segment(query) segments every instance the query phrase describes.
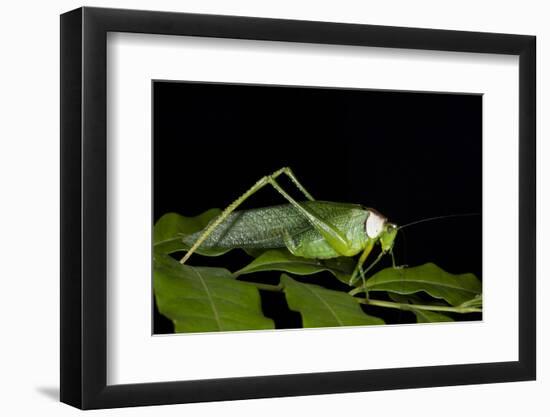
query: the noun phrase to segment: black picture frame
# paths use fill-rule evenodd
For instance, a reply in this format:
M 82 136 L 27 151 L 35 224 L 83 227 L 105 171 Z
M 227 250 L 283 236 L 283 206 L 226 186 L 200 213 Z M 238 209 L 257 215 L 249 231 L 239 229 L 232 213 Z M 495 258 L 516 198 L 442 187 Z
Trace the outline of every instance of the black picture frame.
M 532 380 L 536 378 L 536 286 L 535 282 L 536 214 L 536 146 L 535 142 L 536 74 L 536 38 L 531 36 L 334 23 L 148 11 L 93 8 L 83 7 L 61 15 L 61 368 L 61 401 L 79 408 L 88 409 L 320 394 Z M 266 376 L 119 385 L 107 385 L 107 312 L 106 257 L 107 231 L 106 54 L 107 32 L 122 32 L 278 41 L 515 55 L 519 58 L 519 361 L 506 362 Z

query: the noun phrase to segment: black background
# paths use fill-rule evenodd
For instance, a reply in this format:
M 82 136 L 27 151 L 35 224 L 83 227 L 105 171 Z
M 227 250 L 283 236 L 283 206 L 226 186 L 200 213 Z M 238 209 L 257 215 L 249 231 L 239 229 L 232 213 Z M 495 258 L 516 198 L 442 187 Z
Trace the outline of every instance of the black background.
M 482 199 L 482 97 L 478 95 L 379 91 L 367 90 L 154 81 L 153 86 L 154 222 L 169 211 L 192 216 L 214 207 L 224 208 L 260 178 L 284 166 L 291 167 L 301 182 L 317 200 L 357 203 L 375 208 L 398 225 L 433 216 L 466 213 L 481 213 Z M 431 261 L 452 273 L 472 272 L 481 278 L 482 259 L 481 216 L 441 219 L 403 229 L 398 238 L 394 251 L 398 264 L 417 265 Z M 274 319 L 278 328 L 300 327 L 300 315 L 289 311 L 282 295 L 261 291 L 264 314 Z M 195 254 L 193 264 L 225 266 L 234 271 L 250 260 L 238 250 L 219 258 L 207 258 Z M 242 208 L 267 206 L 286 202 L 274 190 L 267 186 L 246 202 Z M 370 308 L 370 312 L 383 318 L 389 323 L 413 322 L 412 313 Z M 154 333 L 171 333 L 174 327 L 155 308 Z M 303 280 L 341 289 L 334 279 L 313 275 Z M 280 183 L 296 197 L 300 197 L 287 180 Z M 454 315 L 455 319 L 480 319 L 479 315 Z M 275 282 L 278 274 L 265 274 L 264 282 Z

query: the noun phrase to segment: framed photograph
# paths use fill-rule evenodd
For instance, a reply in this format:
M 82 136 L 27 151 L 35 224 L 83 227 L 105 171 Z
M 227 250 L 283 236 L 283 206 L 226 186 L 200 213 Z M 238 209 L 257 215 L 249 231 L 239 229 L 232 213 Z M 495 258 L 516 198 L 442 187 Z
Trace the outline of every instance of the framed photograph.
M 61 401 L 85 409 L 531 380 L 536 377 L 535 255 L 535 37 L 530 36 L 228 16 L 91 8 L 84 7 L 61 15 Z

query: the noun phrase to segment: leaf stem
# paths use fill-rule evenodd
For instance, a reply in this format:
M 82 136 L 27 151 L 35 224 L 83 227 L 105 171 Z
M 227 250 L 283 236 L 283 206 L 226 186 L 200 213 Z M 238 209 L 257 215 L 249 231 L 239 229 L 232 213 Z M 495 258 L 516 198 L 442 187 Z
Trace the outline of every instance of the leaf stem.
M 356 298 L 356 302 L 363 304 L 376 306 L 410 311 L 415 309 L 420 310 L 437 311 L 459 313 L 481 313 L 483 309 L 472 307 L 468 307 L 436 306 L 429 305 L 407 304 L 380 300 L 368 299 L 370 300 Z
M 349 295 L 353 296 L 357 294 L 365 291 L 362 286 L 358 286 L 360 287 L 357 287 L 348 292 Z
M 448 306 L 426 305 L 398 303 L 382 300 L 358 298 L 354 297 L 355 300 L 359 303 L 367 305 L 404 310 L 408 311 L 413 310 L 421 310 L 436 311 L 458 313 L 481 313 L 482 309 L 474 307 L 460 306 L 456 307 Z M 275 292 L 281 292 L 283 289 L 281 285 L 273 285 L 260 283 L 249 281 L 239 281 L 254 286 L 260 290 Z M 350 296 L 361 292 L 362 288 L 357 288 L 349 292 Z

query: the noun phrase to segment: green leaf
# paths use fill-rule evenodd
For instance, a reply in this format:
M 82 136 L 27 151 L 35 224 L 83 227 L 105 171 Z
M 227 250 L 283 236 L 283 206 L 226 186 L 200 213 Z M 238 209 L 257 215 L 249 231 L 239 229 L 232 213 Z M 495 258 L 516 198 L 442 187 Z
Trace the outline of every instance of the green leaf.
M 477 277 L 471 273 L 461 274 L 450 274 L 432 263 L 427 263 L 420 266 L 408 268 L 387 268 L 375 274 L 367 280 L 366 285 L 367 290 L 372 291 L 386 291 L 401 294 L 410 294 L 422 291 L 427 293 L 434 298 L 443 299 L 453 306 L 457 306 L 473 298 L 482 292 L 482 288 L 481 283 Z
M 384 320 L 365 314 L 355 298 L 344 292 L 329 290 L 316 285 L 301 283 L 291 278 L 287 274 L 282 274 L 281 279 L 281 283 L 290 309 L 299 312 L 302 317 L 303 327 L 329 327 L 363 325 L 375 325 L 384 324 Z
M 393 301 L 404 304 L 419 305 L 442 306 L 448 306 L 448 304 L 443 301 L 433 299 L 429 301 L 427 301 L 414 294 L 405 295 L 389 292 L 388 295 Z
M 203 229 L 215 218 L 221 213 L 221 210 L 214 208 L 194 217 L 187 217 L 174 213 L 168 213 L 164 215 L 158 220 L 153 229 L 153 244 L 155 253 L 162 254 L 168 254 L 180 251 L 185 251 L 190 248 L 182 240 L 183 237 L 199 231 Z M 203 255 L 216 256 L 220 255 L 229 251 L 229 249 L 220 250 L 204 249 L 199 247 L 196 252 Z
M 417 319 L 417 323 L 425 323 L 446 322 L 453 322 L 453 319 L 441 313 L 425 310 L 419 310 L 415 309 L 413 311 Z
M 154 258 L 154 290 L 159 311 L 174 322 L 176 332 L 199 332 L 245 330 L 274 329 L 274 324 L 272 320 L 263 316 L 259 292 L 254 286 L 234 279 L 228 270 L 221 268 L 197 267 L 182 265 L 170 257 L 156 254 Z
M 414 313 L 416 317 L 418 323 L 448 322 L 453 322 L 454 320 L 450 317 L 442 313 L 425 310 L 414 309 L 413 305 L 427 305 L 440 306 L 445 304 L 438 302 L 427 302 L 421 299 L 415 295 L 404 295 L 393 293 L 387 293 L 392 300 L 401 304 L 406 304 L 411 305 L 410 311 Z
M 324 261 L 294 256 L 290 252 L 282 250 L 269 250 L 259 256 L 249 264 L 235 273 L 235 276 L 265 271 L 271 271 L 275 270 L 300 275 L 308 275 L 326 271 L 330 272 L 341 281 L 347 284 L 355 264 L 353 260 L 349 258 L 337 258 Z
M 269 249 L 250 248 L 243 248 L 244 251 L 250 256 L 254 258 L 256 258 L 258 257 L 267 251 Z

